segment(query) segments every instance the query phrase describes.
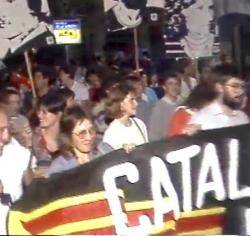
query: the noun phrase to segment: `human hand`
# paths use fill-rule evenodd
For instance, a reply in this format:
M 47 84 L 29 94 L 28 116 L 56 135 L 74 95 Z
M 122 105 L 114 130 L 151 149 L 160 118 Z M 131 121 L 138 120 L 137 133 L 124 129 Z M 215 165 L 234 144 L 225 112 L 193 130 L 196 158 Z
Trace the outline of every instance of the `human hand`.
M 190 125 L 186 125 L 188 126 L 184 129 L 183 134 L 185 134 L 189 136 L 191 136 L 197 133 L 201 130 L 201 125 L 197 124 L 188 124 Z
M 129 144 L 123 144 L 122 148 L 124 149 L 127 154 L 131 153 L 135 148 L 135 144 L 131 144 L 133 143 Z

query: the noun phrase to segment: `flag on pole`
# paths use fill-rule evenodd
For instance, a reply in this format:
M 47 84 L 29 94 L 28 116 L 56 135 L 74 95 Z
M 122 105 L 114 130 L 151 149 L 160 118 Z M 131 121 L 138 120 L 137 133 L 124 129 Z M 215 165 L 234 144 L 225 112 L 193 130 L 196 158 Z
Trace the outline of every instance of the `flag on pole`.
M 53 38 L 49 6 L 47 0 L 34 1 L 24 0 L 13 0 L 15 1 L 0 0 L 0 40 L 1 44 L 0 51 L 0 59 L 2 59 L 9 55 L 13 53 L 22 52 L 31 47 L 36 47 L 43 44 L 53 43 Z

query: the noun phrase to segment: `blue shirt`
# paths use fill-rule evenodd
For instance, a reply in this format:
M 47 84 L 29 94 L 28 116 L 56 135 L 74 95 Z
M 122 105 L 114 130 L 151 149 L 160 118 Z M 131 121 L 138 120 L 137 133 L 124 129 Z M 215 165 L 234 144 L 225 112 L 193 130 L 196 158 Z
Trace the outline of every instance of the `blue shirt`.
M 51 176 L 52 174 L 64 172 L 68 170 L 72 169 L 80 165 L 76 158 L 72 156 L 73 157 L 69 157 L 59 156 L 52 162 L 46 173 L 46 176 Z M 97 148 L 90 153 L 90 155 L 91 159 L 95 159 L 99 157 L 112 151 L 113 151 L 112 147 L 106 143 L 101 142 L 97 147 Z

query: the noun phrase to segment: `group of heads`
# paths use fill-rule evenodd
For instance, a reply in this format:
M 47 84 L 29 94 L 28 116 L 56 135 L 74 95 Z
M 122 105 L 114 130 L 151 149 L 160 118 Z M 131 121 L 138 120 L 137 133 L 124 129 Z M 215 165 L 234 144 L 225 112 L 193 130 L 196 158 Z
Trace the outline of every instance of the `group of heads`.
M 189 97 L 185 103 L 192 108 L 199 109 L 213 101 L 217 99 L 225 105 L 231 109 L 241 109 L 246 93 L 246 84 L 239 72 L 237 67 L 232 64 L 222 64 L 217 66 L 213 67 L 206 68 L 205 75 L 201 76 L 198 86 L 192 91 Z M 163 76 L 163 87 L 165 90 L 166 94 L 172 95 L 176 95 L 180 94 L 180 83 L 175 82 L 176 86 L 171 88 L 167 85 L 172 83 L 173 78 L 182 80 L 183 75 L 192 76 L 194 69 L 192 63 L 188 60 L 181 60 L 176 68 L 176 73 L 169 76 Z
M 16 89 L 12 87 L 7 87 L 9 88 L 2 89 L 0 92 L 0 102 L 1 112 L 2 126 L 1 126 L 5 131 L 6 132 L 1 132 L 1 146 L 10 140 L 10 135 L 12 135 L 16 137 L 22 144 L 28 147 L 31 145 L 31 130 L 30 128 L 28 119 L 25 117 L 20 115 L 21 102 L 21 98 L 19 93 Z M 5 117 L 7 117 L 7 123 L 6 125 L 6 121 Z
M 186 105 L 191 108 L 198 110 L 207 105 L 215 100 L 219 101 L 220 103 L 233 110 L 241 109 L 244 104 L 244 100 L 246 97 L 246 82 L 242 78 L 237 69 L 234 65 L 230 64 L 225 64 L 223 65 L 219 65 L 211 68 L 206 79 L 205 78 L 201 79 L 200 83 L 197 85 L 191 93 L 186 102 Z
M 58 126 L 60 131 L 58 136 L 59 150 L 65 154 L 70 155 L 77 155 L 78 152 L 87 153 L 91 152 L 94 147 L 96 139 L 96 129 L 94 123 L 90 117 L 88 117 L 82 108 L 72 102 L 72 98 L 68 92 L 68 99 L 63 98 L 62 94 L 65 96 L 67 89 L 63 89 L 56 93 L 57 92 L 52 91 L 47 94 L 41 98 L 38 107 L 37 113 L 39 120 L 41 129 L 48 129 L 53 126 Z
M 67 89 L 61 89 L 58 91 L 50 91 L 39 100 L 37 110 L 37 114 L 41 129 L 48 129 L 53 126 L 58 125 L 60 129 L 59 139 L 61 147 L 71 145 L 73 154 L 73 149 L 83 152 L 90 152 L 93 148 L 95 143 L 96 135 L 94 123 L 92 121 L 85 113 L 81 107 L 74 104 L 73 101 L 74 94 Z M 17 90 L 13 88 L 7 88 L 0 93 L 6 95 L 1 99 L 0 120 L 0 153 L 2 153 L 3 147 L 10 142 L 12 135 L 24 146 L 31 149 L 32 143 L 32 132 L 28 120 L 23 116 L 17 117 L 18 121 L 14 127 L 10 118 L 18 115 L 20 111 L 20 96 Z M 65 137 L 68 137 L 67 143 L 61 144 L 66 140 Z

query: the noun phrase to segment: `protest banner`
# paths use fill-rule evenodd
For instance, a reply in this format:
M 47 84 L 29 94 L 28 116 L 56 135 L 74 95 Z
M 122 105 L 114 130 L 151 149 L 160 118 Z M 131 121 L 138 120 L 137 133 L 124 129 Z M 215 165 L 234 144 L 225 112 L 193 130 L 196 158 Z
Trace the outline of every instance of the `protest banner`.
M 237 127 L 206 131 L 192 137 L 179 137 L 146 144 L 138 147 L 132 153 L 127 154 L 122 150 L 115 151 L 79 167 L 60 174 L 56 174 L 50 178 L 38 180 L 33 183 L 20 200 L 13 205 L 9 213 L 8 224 L 9 234 L 45 234 L 49 235 L 66 234 L 107 234 L 130 235 L 155 234 L 219 234 L 223 233 L 230 234 L 249 233 L 249 224 L 250 176 L 249 172 L 250 154 L 250 127 L 246 125 Z

